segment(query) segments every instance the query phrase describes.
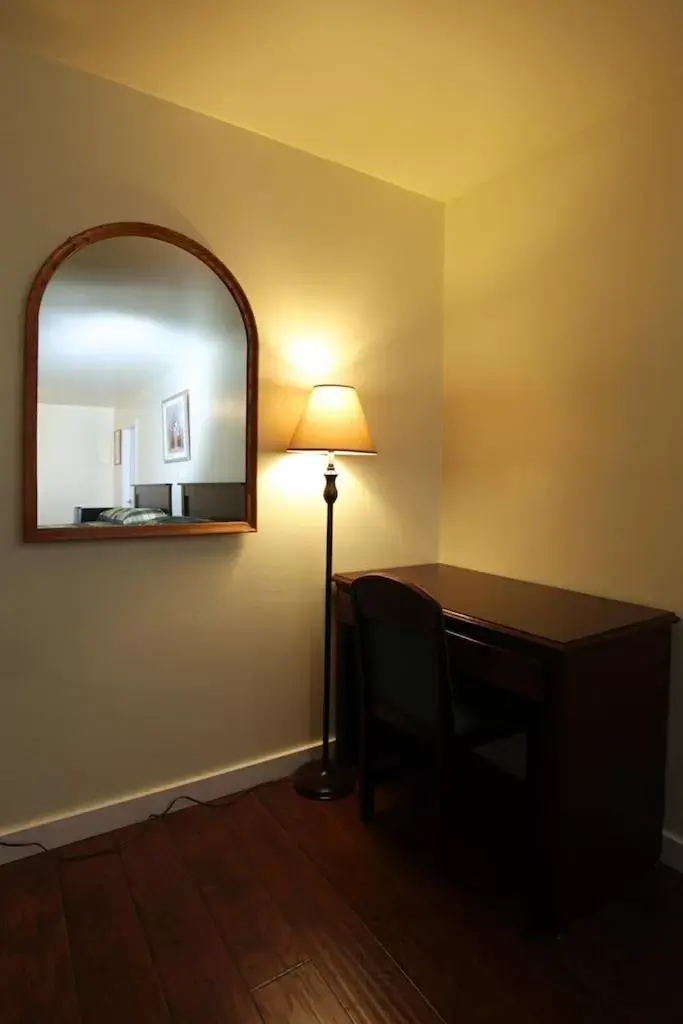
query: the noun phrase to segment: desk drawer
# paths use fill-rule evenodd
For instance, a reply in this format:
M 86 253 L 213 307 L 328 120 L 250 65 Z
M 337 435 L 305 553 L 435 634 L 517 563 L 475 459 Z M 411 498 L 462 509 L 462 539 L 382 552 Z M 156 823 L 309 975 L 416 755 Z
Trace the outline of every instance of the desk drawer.
M 448 630 L 447 639 L 452 671 L 481 679 L 499 688 L 529 699 L 540 699 L 543 694 L 541 663 L 533 657 L 508 648 L 488 643 Z M 350 593 L 338 588 L 335 595 L 335 617 L 338 624 L 353 625 L 353 612 Z
M 447 633 L 449 657 L 452 671 L 456 679 L 458 673 L 481 679 L 499 688 L 529 699 L 540 699 L 543 693 L 541 664 L 532 657 L 506 648 L 487 643 L 450 631 Z

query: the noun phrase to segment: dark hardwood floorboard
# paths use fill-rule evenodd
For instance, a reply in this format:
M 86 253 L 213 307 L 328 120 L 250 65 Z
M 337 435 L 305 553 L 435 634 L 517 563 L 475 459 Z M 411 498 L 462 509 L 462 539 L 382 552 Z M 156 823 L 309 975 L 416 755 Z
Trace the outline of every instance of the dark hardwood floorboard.
M 661 864 L 620 899 L 612 901 L 590 918 L 578 924 L 558 944 L 557 951 L 566 967 L 586 986 L 614 1005 L 630 1024 L 653 1021 L 659 1024 L 680 1024 L 683 1018 L 683 876 Z
M 326 1024 L 353 1024 L 352 1020 L 338 1001 L 313 964 L 308 963 L 259 989 L 255 994 L 265 1024 Z
M 234 805 L 228 815 L 228 820 L 244 851 L 310 952 L 314 963 L 342 1005 L 359 1024 L 435 1024 L 440 1018 L 349 906 L 342 899 L 256 796 L 250 796 Z
M 74 969 L 84 1024 L 168 1024 L 172 1021 L 146 941 L 131 897 L 118 853 L 114 852 L 110 855 L 74 862 L 59 861 L 59 868 Z M 74 856 L 114 847 L 110 836 L 103 836 L 67 847 L 64 853 Z
M 244 980 L 228 953 L 211 916 L 168 833 L 165 820 L 146 823 L 138 833 L 136 825 L 113 834 L 116 842 L 120 846 L 125 875 L 175 1024 L 192 1024 L 197 1021 L 213 1024 L 260 1024 L 261 1019 Z
M 462 906 L 452 915 L 445 915 L 442 907 L 433 912 L 420 887 L 405 873 L 402 878 L 391 870 L 391 863 L 385 856 L 359 858 L 353 853 L 358 844 L 333 823 L 341 808 L 301 800 L 292 788 L 282 787 L 276 791 L 264 792 L 261 798 L 271 812 L 347 901 L 421 990 L 425 992 L 446 1021 L 461 1019 L 501 1022 L 518 1020 L 520 1008 L 508 992 L 486 973 L 486 964 L 479 961 L 471 947 L 468 934 L 471 921 L 467 906 Z M 356 831 L 355 817 L 348 823 L 352 834 Z
M 4 1024 L 78 1024 L 81 1020 L 63 912 L 61 892 L 54 861 L 46 855 L 40 855 L 6 865 L 0 869 L 0 1021 Z
M 558 938 L 532 938 L 520 925 L 513 893 L 521 864 L 507 844 L 520 817 L 507 795 L 497 807 L 466 786 L 467 801 L 456 810 L 446 870 L 437 871 L 427 852 L 419 809 L 384 785 L 379 790 L 379 820 L 370 827 L 359 822 L 354 799 L 322 805 L 299 799 L 288 782 L 269 785 L 220 809 L 192 808 L 159 820 L 0 868 L 0 1024 L 372 1024 L 679 1024 L 683 1019 L 683 877 L 663 866 Z M 106 856 L 69 863 L 62 858 L 102 850 Z
M 617 1017 L 568 976 L 554 956 L 552 945 L 527 940 L 517 923 L 479 903 L 467 889 L 454 884 L 449 873 L 438 873 L 418 843 L 403 842 L 380 822 L 370 827 L 359 821 L 355 797 L 329 805 L 300 800 L 292 787 L 282 783 L 276 788 L 261 790 L 260 799 L 301 846 L 427 996 L 449 1024 L 458 1020 L 497 1022 L 543 1022 L 551 1019 L 557 1024 L 615 1021 Z
M 222 937 L 250 988 L 263 984 L 310 958 L 300 936 L 296 935 L 266 888 L 256 875 L 250 862 L 232 832 L 228 818 L 233 814 L 233 807 L 227 806 L 220 810 L 198 807 L 168 817 L 167 824 L 175 844 L 200 891 Z

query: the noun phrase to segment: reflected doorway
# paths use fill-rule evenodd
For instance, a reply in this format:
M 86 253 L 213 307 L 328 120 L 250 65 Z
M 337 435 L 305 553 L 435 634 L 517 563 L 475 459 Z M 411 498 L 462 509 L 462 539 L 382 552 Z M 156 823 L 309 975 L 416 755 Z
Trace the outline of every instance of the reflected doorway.
M 134 507 L 134 489 L 136 481 L 137 451 L 137 422 L 123 428 L 121 434 L 121 485 L 120 504 L 123 506 Z

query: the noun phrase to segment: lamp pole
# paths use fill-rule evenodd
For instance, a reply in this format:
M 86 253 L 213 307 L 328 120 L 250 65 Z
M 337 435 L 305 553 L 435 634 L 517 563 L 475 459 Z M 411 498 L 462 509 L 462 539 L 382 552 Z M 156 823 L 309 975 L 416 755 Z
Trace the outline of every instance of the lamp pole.
M 324 770 L 329 770 L 329 742 L 331 698 L 332 615 L 332 573 L 334 505 L 338 496 L 336 484 L 337 473 L 334 461 L 334 453 L 330 451 L 328 464 L 325 473 L 326 482 L 323 494 L 327 507 L 325 580 L 324 656 L 323 719 L 323 735 L 322 762 Z
M 327 507 L 325 579 L 323 711 L 322 759 L 318 761 L 310 762 L 302 766 L 295 775 L 295 789 L 300 795 L 313 800 L 334 800 L 348 795 L 354 787 L 354 773 L 347 767 L 330 761 L 329 742 L 331 707 L 332 661 L 332 573 L 334 505 L 338 496 L 336 482 L 337 472 L 334 460 L 334 452 L 330 451 L 325 472 L 325 485 L 323 496 Z

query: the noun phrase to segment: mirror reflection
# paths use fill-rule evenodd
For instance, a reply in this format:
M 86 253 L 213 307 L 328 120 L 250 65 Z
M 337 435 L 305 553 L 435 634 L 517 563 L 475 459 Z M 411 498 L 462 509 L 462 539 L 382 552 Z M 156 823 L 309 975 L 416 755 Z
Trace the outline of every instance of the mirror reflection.
M 108 237 L 85 246 L 59 264 L 41 300 L 38 328 L 37 431 L 37 519 L 39 528 L 62 526 L 91 531 L 101 527 L 144 526 L 154 530 L 167 525 L 244 521 L 247 471 L 247 397 L 248 339 L 240 308 L 225 283 L 205 263 L 186 250 L 153 237 Z

